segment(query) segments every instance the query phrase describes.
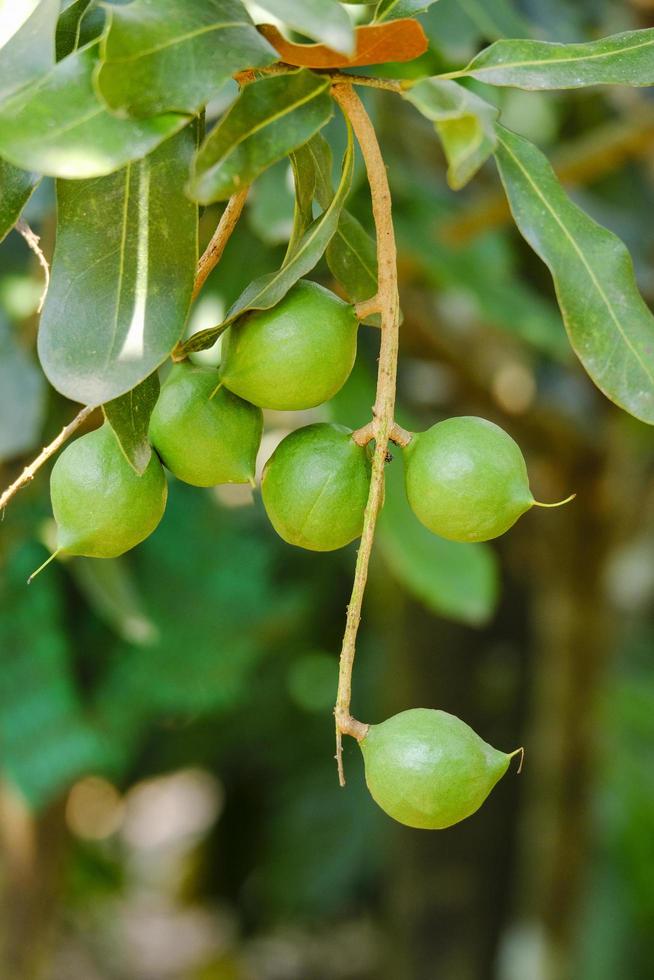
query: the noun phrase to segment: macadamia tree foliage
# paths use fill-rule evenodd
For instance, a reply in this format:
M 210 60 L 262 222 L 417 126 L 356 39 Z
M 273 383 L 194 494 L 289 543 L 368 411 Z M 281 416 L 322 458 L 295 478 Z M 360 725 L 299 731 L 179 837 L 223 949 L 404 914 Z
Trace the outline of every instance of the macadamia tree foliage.
M 654 319 L 638 291 L 629 253 L 616 235 L 597 224 L 568 197 L 541 150 L 503 124 L 494 89 L 552 90 L 601 85 L 642 86 L 654 84 L 654 28 L 628 32 L 584 43 L 562 44 L 530 39 L 499 39 L 456 70 L 429 76 L 426 38 L 417 16 L 432 4 L 427 0 L 379 0 L 354 14 L 337 0 L 310 3 L 261 0 L 258 6 L 287 25 L 255 24 L 241 0 L 132 0 L 126 3 L 40 1 L 0 51 L 0 233 L 9 233 L 43 175 L 57 179 L 57 242 L 40 322 L 38 349 L 42 371 L 55 390 L 83 407 L 77 416 L 1 497 L 2 509 L 88 418 L 99 425 L 66 445 L 51 471 L 51 499 L 58 535 L 52 556 L 112 558 L 132 549 L 154 531 L 165 512 L 168 477 L 199 487 L 254 482 L 265 411 L 307 410 L 324 405 L 340 392 L 354 368 L 360 331 L 374 331 L 378 345 L 377 387 L 368 422 L 357 428 L 325 421 L 297 427 L 272 451 L 263 468 L 260 495 L 273 528 L 289 545 L 323 553 L 357 542 L 352 592 L 345 619 L 335 713 L 338 772 L 343 785 L 342 737 L 351 736 L 361 745 L 370 795 L 391 817 L 413 828 L 444 829 L 475 813 L 520 750 L 496 751 L 459 719 L 441 710 L 412 707 L 376 725 L 351 714 L 352 672 L 370 558 L 380 513 L 402 489 L 386 475 L 403 453 L 407 501 L 420 522 L 435 536 L 475 547 L 505 533 L 534 506 L 525 459 L 509 432 L 477 417 L 438 419 L 425 432 L 412 432 L 395 421 L 396 380 L 402 316 L 388 170 L 363 93 L 408 103 L 431 123 L 443 147 L 452 189 L 462 188 L 493 158 L 517 228 L 551 272 L 569 341 L 590 378 L 607 397 L 639 420 L 654 424 Z M 294 217 L 280 266 L 254 276 L 215 324 L 190 333 L 188 314 L 236 228 L 251 186 L 286 158 L 293 176 Z M 368 230 L 346 210 L 357 156 L 368 181 L 373 222 Z M 198 259 L 198 227 L 200 208 L 225 203 L 214 236 Z M 343 153 L 335 174 L 324 128 L 338 126 Z M 310 278 L 324 257 L 331 277 L 330 290 Z M 385 63 L 403 67 L 402 78 L 390 77 Z M 202 358 L 221 341 L 213 367 Z

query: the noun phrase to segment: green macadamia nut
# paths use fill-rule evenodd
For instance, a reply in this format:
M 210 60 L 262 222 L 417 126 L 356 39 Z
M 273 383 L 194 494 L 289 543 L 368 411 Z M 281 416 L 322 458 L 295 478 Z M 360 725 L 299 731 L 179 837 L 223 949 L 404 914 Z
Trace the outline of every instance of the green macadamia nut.
M 405 478 L 408 500 L 415 514 L 428 529 L 444 538 L 464 542 L 482 542 L 496 537 L 507 531 L 535 502 L 530 490 L 526 466 L 519 446 L 503 429 L 491 422 L 477 417 L 456 417 L 438 423 L 425 432 L 415 434 L 405 450 Z
M 364 757 L 366 782 L 372 797 L 389 816 L 407 826 L 420 829 L 443 829 L 458 823 L 478 810 L 498 781 L 506 772 L 511 758 L 522 750 L 507 754 L 497 750 L 484 741 L 458 717 L 440 710 L 417 708 L 399 713 L 378 725 L 371 725 L 366 735 L 359 743 Z
M 261 438 L 263 422 L 261 410 L 222 387 L 217 370 L 183 362 L 174 366 L 163 386 L 150 420 L 150 439 L 166 467 L 179 479 L 195 486 L 205 487 L 225 483 L 245 483 L 254 481 L 256 458 Z
M 262 482 L 263 503 L 270 520 L 278 534 L 290 544 L 316 551 L 331 551 L 342 547 L 361 535 L 370 482 L 371 466 L 367 450 L 357 445 L 351 437 L 351 430 L 339 425 L 324 423 L 317 423 L 296 430 L 284 438 L 265 465 Z
M 224 335 L 221 379 L 228 389 L 248 401 L 263 408 L 282 410 L 302 410 L 322 404 L 337 393 L 350 375 L 356 356 L 358 321 L 353 307 L 317 283 L 300 280 L 276 306 L 271 309 L 248 313 L 233 324 Z
M 64 450 L 53 467 L 50 483 L 52 507 L 57 526 L 57 553 L 102 558 L 117 557 L 140 543 L 154 531 L 163 516 L 167 497 L 167 484 L 162 465 L 154 452 L 144 473 L 140 477 L 128 463 L 109 424 L 105 423 L 100 428 L 78 438 Z

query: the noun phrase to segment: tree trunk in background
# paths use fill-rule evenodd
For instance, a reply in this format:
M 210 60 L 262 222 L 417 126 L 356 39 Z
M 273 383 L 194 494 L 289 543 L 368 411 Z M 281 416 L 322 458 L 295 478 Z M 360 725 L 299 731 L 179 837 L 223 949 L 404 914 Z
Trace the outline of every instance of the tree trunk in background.
M 0 886 L 1 890 L 0 977 L 4 980 L 38 980 L 45 966 L 52 937 L 56 906 L 59 898 L 65 828 L 63 804 L 52 807 L 36 819 L 8 784 L 0 783 Z
M 511 850 L 520 780 L 510 774 L 494 791 L 480 814 L 447 831 L 430 833 L 397 827 L 391 829 L 392 853 L 385 893 L 389 941 L 384 980 L 491 980 L 496 941 L 508 910 Z M 397 644 L 390 665 L 391 677 L 384 687 L 395 694 L 393 703 L 386 706 L 385 715 L 411 706 L 440 707 L 460 716 L 490 742 L 505 750 L 516 747 L 521 715 L 524 636 L 518 636 L 525 625 L 515 618 L 516 600 L 508 595 L 492 629 L 479 631 L 434 619 L 416 603 L 407 605 L 401 644 Z
M 495 789 L 479 814 L 447 831 L 434 834 L 397 828 L 387 890 L 387 915 L 389 926 L 387 980 L 572 980 L 576 921 L 587 853 L 590 796 L 595 762 L 594 718 L 597 693 L 613 632 L 612 615 L 602 586 L 612 536 L 608 533 L 616 516 L 602 508 L 602 474 L 597 456 L 590 452 L 566 466 L 578 503 L 560 511 L 534 512 L 500 546 L 507 551 L 511 580 L 504 583 L 501 607 L 489 628 L 478 631 L 438 621 L 414 604 L 407 608 L 402 636 L 391 656 L 389 689 L 395 693 L 387 714 L 412 706 L 441 707 L 460 716 L 496 747 L 507 751 L 524 742 L 526 749 L 525 771 L 519 778 L 512 769 Z
M 597 752 L 596 699 L 616 630 L 615 616 L 605 591 L 606 566 L 618 531 L 616 512 L 606 506 L 606 477 L 597 458 L 589 453 L 570 469 L 571 485 L 578 491 L 577 504 L 560 512 L 555 530 L 548 530 L 547 514 L 538 514 L 538 532 L 533 541 L 533 574 L 535 587 L 530 600 L 533 640 L 526 737 L 528 748 L 524 799 L 516 844 L 518 872 L 514 900 L 515 920 L 504 939 L 499 980 L 524 980 L 526 968 L 535 980 L 577 980 L 574 967 L 575 939 L 590 840 L 592 793 Z

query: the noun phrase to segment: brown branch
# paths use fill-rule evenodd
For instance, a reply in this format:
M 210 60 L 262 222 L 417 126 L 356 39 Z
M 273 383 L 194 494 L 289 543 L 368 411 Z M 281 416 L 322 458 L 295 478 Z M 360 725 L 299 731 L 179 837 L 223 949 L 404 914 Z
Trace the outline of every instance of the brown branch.
M 19 477 L 0 495 L 0 511 L 2 511 L 13 496 L 33 479 L 36 473 L 67 440 L 72 434 L 85 420 L 94 411 L 96 406 L 85 406 L 70 423 L 65 426 L 51 443 L 43 449 L 41 453 L 24 469 Z
M 241 215 L 249 190 L 249 186 L 231 196 L 222 215 L 216 230 L 199 261 L 192 293 L 192 301 L 196 298 L 209 275 L 218 263 Z
M 19 219 L 15 224 L 15 228 L 24 239 L 31 251 L 35 254 L 44 273 L 44 286 L 42 291 L 36 313 L 40 313 L 43 307 L 50 281 L 50 271 L 48 263 L 40 247 L 40 238 L 23 219 Z
M 378 295 L 375 295 L 369 299 L 355 304 L 355 312 L 358 320 L 361 321 L 374 314 L 380 313 L 381 311 Z
M 383 502 L 384 474 L 389 439 L 394 429 L 394 415 L 398 346 L 399 310 L 396 249 L 391 210 L 391 199 L 385 165 L 373 126 L 359 98 L 350 84 L 339 84 L 333 87 L 333 96 L 351 123 L 362 152 L 369 182 L 377 244 L 378 282 L 378 308 L 381 313 L 381 337 L 376 395 L 372 421 L 363 431 L 375 440 L 370 489 L 364 517 L 364 524 L 357 558 L 340 659 L 337 699 L 334 711 L 336 723 L 336 755 L 340 784 L 345 785 L 342 757 L 342 734 L 348 734 L 360 740 L 367 732 L 368 726 L 354 719 L 350 712 L 352 675 L 356 649 L 356 641 L 377 519 Z
M 414 82 L 410 79 L 394 79 L 352 74 L 334 69 L 323 69 L 315 68 L 310 70 L 317 74 L 327 76 L 334 82 L 373 88 L 400 93 L 409 88 Z M 298 71 L 300 66 L 279 62 L 270 66 L 238 72 L 233 76 L 237 83 L 242 86 L 251 83 L 261 77 L 286 74 Z

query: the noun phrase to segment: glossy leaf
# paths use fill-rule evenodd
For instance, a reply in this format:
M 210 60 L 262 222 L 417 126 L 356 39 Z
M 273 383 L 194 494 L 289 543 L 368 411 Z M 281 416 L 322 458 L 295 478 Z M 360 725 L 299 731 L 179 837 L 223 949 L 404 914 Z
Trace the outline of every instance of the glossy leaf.
M 58 229 L 51 281 L 42 317 L 38 341 L 39 354 L 44 371 L 55 388 L 73 400 L 90 404 L 103 404 L 132 389 L 165 360 L 183 332 L 192 289 L 197 253 L 197 211 L 182 191 L 195 141 L 194 127 L 188 127 L 148 157 L 111 176 L 88 182 L 60 182 L 58 186 Z
M 316 175 L 313 161 L 306 148 L 321 137 L 318 134 L 289 156 L 290 160 L 294 183 L 294 210 L 292 231 L 289 238 L 286 256 L 290 257 L 298 242 L 313 220 L 313 204 L 316 188 Z
M 337 230 L 327 246 L 326 259 L 331 272 L 352 302 L 357 302 L 374 296 L 377 290 L 377 269 L 376 246 L 374 239 L 347 210 L 342 209 Z M 306 196 L 309 187 L 313 187 L 313 192 L 321 207 L 327 208 L 333 196 L 331 179 L 332 167 L 331 147 L 320 133 L 297 151 L 295 165 L 297 175 L 304 183 Z M 375 322 L 378 318 L 373 316 L 366 322 Z
M 288 26 L 346 56 L 350 56 L 354 53 L 355 41 L 354 30 L 351 20 L 337 0 L 303 0 L 299 3 L 295 0 L 260 0 L 258 6 L 284 21 Z
M 427 10 L 436 0 L 379 0 L 374 15 L 374 21 L 379 22 L 412 17 Z
M 80 48 L 99 37 L 103 30 L 105 21 L 105 13 L 103 8 L 95 5 L 95 0 L 74 0 L 60 15 L 57 23 L 56 36 L 56 57 L 58 61 Z
M 53 176 L 75 179 L 103 176 L 122 167 L 128 162 L 142 157 L 186 124 L 186 116 L 171 114 L 141 121 L 117 119 L 96 99 L 91 79 L 97 59 L 98 41 L 73 53 L 60 62 L 45 76 L 20 91 L 0 108 L 0 153 L 16 166 Z
M 31 357 L 18 343 L 5 323 L 0 320 L 0 462 L 32 450 L 39 441 L 45 406 L 45 386 L 43 376 Z
M 327 123 L 333 112 L 332 101 L 328 93 L 329 79 L 321 78 L 308 72 L 295 72 L 290 74 L 261 79 L 246 86 L 235 103 L 206 139 L 197 154 L 188 192 L 202 204 L 226 199 L 250 183 L 265 169 L 297 148 Z
M 258 32 L 239 0 L 134 0 L 130 4 L 109 6 L 109 28 L 103 43 L 102 64 L 96 77 L 101 96 L 115 112 L 146 117 L 168 111 L 194 112 L 209 100 L 230 76 L 241 69 L 267 66 L 276 60 L 275 52 Z
M 454 189 L 460 189 L 470 180 L 493 152 L 497 141 L 494 124 L 498 114 L 497 108 L 455 82 L 430 78 L 419 82 L 403 94 L 422 114 L 432 121 L 441 140 L 448 163 L 448 183 Z
M 602 84 L 613 85 L 648 86 L 654 84 L 654 29 L 650 28 L 610 36 L 596 41 L 574 44 L 564 44 L 533 40 L 499 40 L 478 54 L 461 73 L 493 85 L 518 87 L 531 90 L 566 89 Z
M 148 437 L 150 418 L 158 397 L 160 389 L 158 374 L 154 372 L 150 376 L 126 393 L 104 404 L 103 411 L 115 434 L 123 452 L 129 463 L 138 474 L 142 476 L 150 461 L 152 450 Z
M 498 126 L 497 162 L 513 216 L 522 235 L 550 269 L 564 321 L 573 347 L 591 378 L 610 399 L 639 419 L 654 424 L 654 318 L 638 291 L 631 258 L 622 241 L 590 218 L 567 197 L 546 158 L 532 143 Z
M 274 25 L 260 25 L 260 30 L 276 50 L 283 61 L 289 64 L 311 68 L 342 68 L 412 60 L 425 52 L 429 43 L 420 24 L 411 19 L 403 19 L 389 23 L 358 26 L 355 32 L 356 46 L 354 55 L 350 57 L 341 54 L 322 44 L 298 44 L 287 40 Z
M 5 100 L 22 87 L 48 72 L 55 62 L 55 31 L 59 8 L 59 0 L 41 0 L 38 6 L 2 48 L 0 55 L 0 102 Z
M 6 161 L 0 158 L 0 241 L 2 241 L 13 227 L 18 219 L 25 205 L 41 179 L 38 174 L 18 169 Z
M 277 304 L 297 281 L 313 269 L 325 251 L 329 242 L 336 231 L 343 206 L 351 186 L 353 167 L 353 149 L 352 134 L 348 127 L 348 144 L 343 162 L 341 177 L 337 191 L 326 209 L 309 227 L 284 265 L 278 271 L 261 277 L 250 284 L 243 292 L 229 310 L 225 322 L 231 322 L 247 310 L 254 309 L 267 309 Z
M 194 350 L 201 350 L 211 346 L 228 325 L 248 310 L 257 309 L 268 309 L 279 303 L 296 282 L 312 270 L 324 253 L 330 240 L 336 231 L 343 205 L 351 186 L 353 167 L 353 144 L 351 131 L 348 126 L 348 144 L 344 158 L 339 186 L 328 207 L 319 217 L 315 219 L 300 239 L 291 255 L 287 255 L 284 263 L 277 271 L 261 276 L 250 283 L 231 306 L 222 324 L 217 327 L 197 333 L 187 347 Z
M 375 241 L 354 216 L 344 210 L 341 215 L 336 233 L 330 241 L 326 255 L 328 265 L 335 279 L 339 282 L 351 302 L 359 302 L 375 296 L 377 289 L 377 257 Z

